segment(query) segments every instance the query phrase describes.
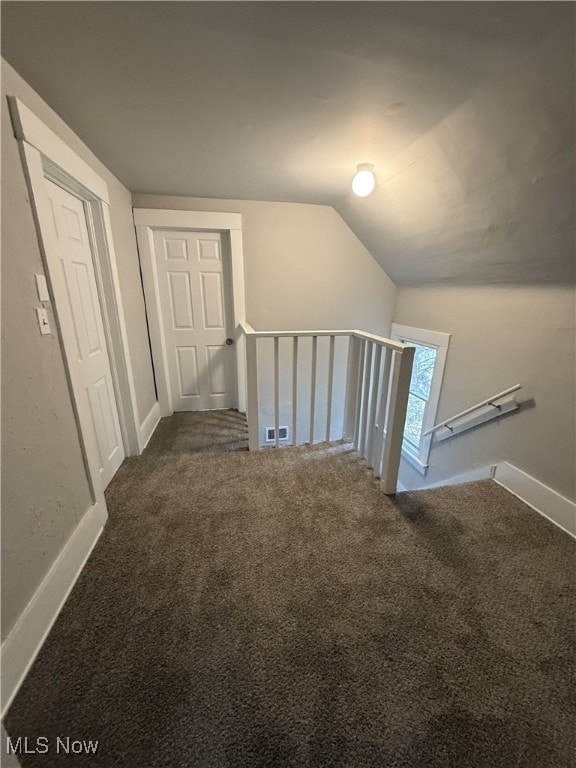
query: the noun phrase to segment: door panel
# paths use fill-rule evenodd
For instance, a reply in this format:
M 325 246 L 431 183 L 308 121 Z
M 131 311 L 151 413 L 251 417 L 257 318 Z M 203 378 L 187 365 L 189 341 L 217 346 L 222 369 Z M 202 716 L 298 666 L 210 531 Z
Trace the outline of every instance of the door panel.
M 201 272 L 201 296 L 204 324 L 204 329 L 219 330 L 224 330 L 223 288 L 222 283 L 221 274 L 214 272 Z
M 220 241 L 213 239 L 206 239 L 198 238 L 197 243 L 199 260 L 204 261 L 221 261 Z
M 191 298 L 191 292 L 190 277 L 188 273 L 184 272 L 168 272 L 169 293 L 173 330 L 186 329 L 194 330 L 194 325 Z
M 208 358 L 208 367 L 210 383 L 210 390 L 211 394 L 216 395 L 224 394 L 226 390 L 226 381 L 227 375 L 225 354 L 223 354 L 222 346 L 207 346 L 206 350 Z
M 234 347 L 226 345 L 226 339 L 233 336 L 233 321 L 230 266 L 222 247 L 221 235 L 217 233 L 187 231 L 183 233 L 169 230 L 156 230 L 154 234 L 155 261 L 159 288 L 159 300 L 174 411 L 211 409 L 235 407 L 237 403 L 235 353 Z
M 180 397 L 200 396 L 198 376 L 198 368 L 197 351 L 196 347 L 189 346 L 187 347 L 176 347 L 176 352 L 179 378 L 180 392 Z
M 85 343 L 89 354 L 95 354 L 103 351 L 101 346 L 102 340 L 99 333 L 97 312 L 99 312 L 94 305 L 93 296 L 90 284 L 91 276 L 87 264 L 74 261 L 71 264 L 71 270 L 74 274 L 76 281 L 76 286 L 78 294 L 73 308 L 75 321 L 75 325 L 83 330 L 86 336 Z
M 75 337 L 80 385 L 85 394 L 92 423 L 81 425 L 92 433 L 85 438 L 95 443 L 99 457 L 99 470 L 103 489 L 107 486 L 124 458 L 124 452 L 100 306 L 92 255 L 83 203 L 72 195 L 49 180 L 45 180 L 46 190 L 51 204 L 55 234 L 59 243 L 59 254 L 68 305 L 73 331 L 69 336 Z
M 188 259 L 187 243 L 185 239 L 179 238 L 166 238 L 164 242 L 165 246 L 165 260 L 177 260 Z

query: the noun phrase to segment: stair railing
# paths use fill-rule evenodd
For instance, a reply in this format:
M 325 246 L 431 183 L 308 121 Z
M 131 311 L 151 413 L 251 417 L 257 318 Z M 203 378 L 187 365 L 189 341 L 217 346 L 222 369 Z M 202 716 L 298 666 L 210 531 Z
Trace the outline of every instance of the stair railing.
M 515 399 L 508 396 L 522 388 L 522 384 L 519 383 L 502 391 L 491 397 L 483 400 L 443 421 L 438 423 L 423 433 L 423 437 L 434 433 L 439 441 L 460 433 L 517 409 L 519 405 Z M 487 410 L 485 406 L 490 406 L 493 410 Z
M 414 352 L 414 347 L 360 330 L 255 331 L 251 327 L 241 326 L 246 338 L 247 384 L 247 414 L 250 450 L 259 450 L 261 446 L 259 376 L 265 373 L 273 380 L 274 445 L 280 448 L 280 382 L 281 378 L 280 361 L 280 338 L 292 338 L 292 369 L 287 376 L 291 378 L 292 416 L 292 432 L 289 444 L 310 443 L 335 439 L 332 419 L 334 407 L 335 344 L 336 337 L 347 337 L 348 348 L 345 378 L 344 413 L 340 438 L 352 440 L 355 448 L 377 478 L 381 479 L 384 492 L 392 495 L 396 490 Z M 299 376 L 299 352 L 303 338 L 311 338 L 310 397 L 305 406 L 309 407 L 309 432 L 299 442 L 298 425 L 299 408 L 303 405 L 298 386 Z M 328 337 L 328 357 L 326 381 L 321 392 L 317 373 L 318 353 L 318 338 Z M 273 355 L 272 370 L 267 372 L 260 371 L 258 341 L 265 339 L 273 339 Z M 320 436 L 315 430 L 316 410 L 325 401 L 326 428 Z

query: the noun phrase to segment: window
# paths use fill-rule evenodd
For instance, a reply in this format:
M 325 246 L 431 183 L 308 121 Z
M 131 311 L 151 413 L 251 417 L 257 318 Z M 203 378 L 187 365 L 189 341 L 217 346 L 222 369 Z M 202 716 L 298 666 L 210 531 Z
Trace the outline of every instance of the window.
M 393 324 L 391 337 L 415 348 L 402 452 L 404 458 L 411 462 L 422 474 L 426 472 L 432 439 L 432 435 L 424 436 L 422 434 L 434 425 L 436 416 L 446 356 L 450 335 L 432 331 Z

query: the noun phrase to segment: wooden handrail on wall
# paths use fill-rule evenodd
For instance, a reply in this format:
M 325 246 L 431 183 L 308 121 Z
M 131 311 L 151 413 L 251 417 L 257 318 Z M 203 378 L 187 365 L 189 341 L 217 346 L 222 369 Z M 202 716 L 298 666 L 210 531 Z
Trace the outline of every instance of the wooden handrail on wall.
M 498 407 L 494 402 L 522 388 L 520 383 L 502 391 L 497 394 L 478 403 L 435 425 L 422 434 L 426 436 L 435 432 L 443 427 L 450 427 L 451 423 L 469 414 L 486 405 L 494 405 L 497 409 Z
M 247 412 L 250 450 L 260 450 L 258 371 L 258 339 L 273 339 L 273 347 L 274 431 L 276 448 L 280 446 L 279 427 L 280 402 L 279 398 L 280 380 L 279 339 L 292 338 L 292 445 L 297 444 L 298 432 L 297 416 L 299 407 L 298 372 L 300 340 L 305 337 L 311 338 L 310 427 L 307 443 L 313 444 L 315 440 L 315 416 L 319 398 L 317 388 L 318 337 L 329 337 L 326 395 L 326 429 L 323 438 L 328 442 L 331 438 L 333 408 L 335 337 L 347 337 L 349 341 L 346 374 L 346 390 L 342 438 L 352 438 L 355 448 L 381 481 L 385 492 L 391 494 L 396 492 L 397 481 L 414 353 L 414 347 L 383 337 L 360 330 L 323 330 L 257 331 L 242 324 L 241 328 L 246 337 L 247 373 Z

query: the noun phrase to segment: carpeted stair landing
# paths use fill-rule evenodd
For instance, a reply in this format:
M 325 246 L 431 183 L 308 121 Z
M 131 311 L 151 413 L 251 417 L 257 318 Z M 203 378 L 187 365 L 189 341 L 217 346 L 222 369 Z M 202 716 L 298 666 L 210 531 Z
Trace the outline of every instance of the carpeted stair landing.
M 576 765 L 574 754 L 574 585 L 575 542 L 492 481 L 386 497 L 347 444 L 247 453 L 245 420 L 235 412 L 177 415 L 162 422 L 143 457 L 126 460 L 107 492 L 110 520 L 6 719 L 8 734 L 99 740 L 96 756 L 22 755 L 22 767 L 189 768 L 316 767 L 377 768 L 569 768 Z

